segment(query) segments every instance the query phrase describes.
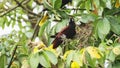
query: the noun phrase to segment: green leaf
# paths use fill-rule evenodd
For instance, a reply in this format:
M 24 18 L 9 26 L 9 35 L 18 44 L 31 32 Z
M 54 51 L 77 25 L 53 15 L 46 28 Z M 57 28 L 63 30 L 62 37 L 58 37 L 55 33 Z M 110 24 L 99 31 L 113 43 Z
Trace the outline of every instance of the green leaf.
M 110 24 L 107 18 L 102 18 L 104 19 L 100 19 L 97 24 L 98 32 L 99 39 L 100 38 L 103 40 L 105 36 L 109 33 L 110 29 Z
M 51 5 L 45 0 L 43 2 L 43 3 L 46 8 L 50 10 L 52 10 L 53 9 Z
M 59 9 L 61 7 L 62 1 L 63 0 L 52 0 L 54 1 L 53 5 L 54 3 L 53 7 L 56 9 Z
M 60 58 L 58 58 L 58 68 L 64 68 L 64 60 L 63 60 Z
M 47 68 L 50 68 L 51 67 L 49 59 L 45 53 L 44 52 L 40 54 L 39 57 L 40 58 L 39 61 L 41 65 Z
M 95 3 L 97 9 L 98 8 L 100 7 L 100 1 L 98 0 L 94 0 L 94 5 Z
M 104 0 L 100 0 L 100 6 L 102 7 L 106 7 L 106 1 Z
M 91 8 L 91 4 L 90 0 L 87 0 L 85 3 L 85 8 L 89 11 Z
M 117 19 L 116 17 L 110 16 L 108 18 L 109 22 L 110 20 L 111 29 L 113 32 L 119 35 L 120 33 L 120 23 Z
M 37 68 L 37 67 L 39 63 L 41 58 L 40 58 L 38 53 L 34 54 L 33 53 L 30 57 L 30 61 L 29 59 L 30 63 L 31 68 Z
M 41 28 L 40 29 L 39 34 L 40 38 L 43 34 L 45 29 L 49 23 L 49 21 L 45 22 Z
M 107 18 L 102 19 L 104 20 L 99 20 L 98 23 L 99 27 L 98 25 L 98 31 L 103 34 L 108 34 L 110 30 L 110 24 Z
M 75 61 L 80 65 L 82 65 L 82 61 L 81 58 L 82 58 L 79 52 L 79 50 L 77 53 L 77 50 L 74 54 L 73 59 L 73 61 Z
M 62 11 L 59 10 L 57 11 L 62 18 L 63 19 L 69 18 L 68 14 Z
M 93 14 L 84 14 L 83 16 L 82 14 L 80 21 L 84 23 L 88 23 L 92 21 L 96 21 L 94 20 L 98 17 Z
M 101 33 L 98 31 L 98 37 L 102 40 L 104 40 L 106 35 Z
M 111 9 L 112 7 L 111 0 L 107 0 L 106 5 L 107 8 Z
M 45 53 L 52 64 L 56 65 L 58 61 L 56 56 L 53 52 L 49 51 L 47 51 L 43 52 Z
M 4 26 L 3 23 L 4 23 L 4 19 L 2 18 L 0 18 L 0 22 L 1 20 L 0 26 Z
M 111 51 L 108 56 L 108 59 L 113 62 L 115 61 L 115 53 L 114 55 L 113 51 Z
M 23 27 L 21 23 L 19 21 L 18 25 L 21 30 L 22 28 Z
M 70 51 L 72 52 L 67 56 L 66 63 L 66 68 L 70 68 L 70 65 L 73 58 L 75 52 L 74 51 Z
M 0 55 L 0 68 L 5 68 L 6 62 L 7 57 L 4 55 Z
M 95 68 L 96 63 L 95 65 L 95 63 L 96 59 L 92 59 L 87 51 L 86 50 L 85 55 L 86 59 L 89 65 L 93 68 Z
M 98 25 L 97 24 L 98 20 L 95 20 L 93 24 L 94 24 L 93 36 L 97 39 L 98 39 L 98 27 L 97 29 Z

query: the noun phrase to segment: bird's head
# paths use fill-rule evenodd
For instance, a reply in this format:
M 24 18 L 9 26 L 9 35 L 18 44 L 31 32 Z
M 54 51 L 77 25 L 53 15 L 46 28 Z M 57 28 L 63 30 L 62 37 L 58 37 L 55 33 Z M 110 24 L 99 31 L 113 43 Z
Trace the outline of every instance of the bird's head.
M 69 25 L 70 26 L 74 27 L 75 29 L 75 25 L 76 26 L 73 18 L 70 18 Z

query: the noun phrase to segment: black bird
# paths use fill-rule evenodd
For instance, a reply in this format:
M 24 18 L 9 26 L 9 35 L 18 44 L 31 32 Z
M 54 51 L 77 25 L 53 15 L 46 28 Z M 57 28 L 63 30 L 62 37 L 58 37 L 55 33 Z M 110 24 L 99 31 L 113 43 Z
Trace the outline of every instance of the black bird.
M 72 0 L 62 0 L 62 3 L 61 8 L 65 5 L 70 2 L 72 2 Z
M 54 50 L 56 48 L 63 42 L 62 37 L 63 36 L 64 36 L 68 39 L 72 39 L 76 33 L 75 28 L 76 26 L 74 21 L 73 18 L 70 18 L 69 25 L 64 28 L 58 33 L 57 33 L 55 38 L 53 42 L 52 42 Z

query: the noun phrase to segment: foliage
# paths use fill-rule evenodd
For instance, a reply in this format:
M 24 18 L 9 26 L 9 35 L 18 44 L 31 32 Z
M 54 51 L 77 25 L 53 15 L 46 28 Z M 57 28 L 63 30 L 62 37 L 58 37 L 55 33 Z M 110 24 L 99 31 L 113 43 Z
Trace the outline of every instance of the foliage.
M 90 68 L 119 68 L 120 66 L 120 36 L 119 38 L 120 32 L 120 19 L 119 21 L 120 15 L 120 0 L 72 0 L 72 4 L 69 3 L 62 7 L 61 8 L 62 2 L 62 0 L 18 0 L 3 0 L 1 1 L 0 2 L 0 25 L 3 29 L 7 26 L 11 26 L 15 29 L 10 34 L 1 36 L 0 39 L 0 68 L 36 68 L 39 66 L 37 65 L 47 68 Z M 67 25 L 68 25 L 69 19 L 70 17 L 74 18 L 76 25 L 76 34 L 74 38 L 73 39 L 69 39 L 63 38 L 64 41 L 58 48 L 54 49 L 52 47 L 52 41 L 55 39 L 50 36 L 54 35 Z M 20 27 L 17 31 L 16 26 Z M 38 38 L 40 39 L 36 41 L 37 37 Z

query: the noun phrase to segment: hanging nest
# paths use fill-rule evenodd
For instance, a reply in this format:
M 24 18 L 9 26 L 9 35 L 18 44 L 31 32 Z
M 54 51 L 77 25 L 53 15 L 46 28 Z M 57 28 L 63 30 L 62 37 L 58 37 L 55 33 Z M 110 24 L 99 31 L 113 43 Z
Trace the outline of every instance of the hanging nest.
M 63 49 L 64 49 L 64 51 L 72 49 L 82 49 L 80 48 L 85 47 L 91 45 L 92 37 L 93 27 L 92 23 L 88 23 L 86 24 L 82 24 L 78 26 L 77 24 L 76 29 L 76 34 L 74 38 L 73 39 L 69 39 L 63 38 L 64 42 L 61 44 Z

